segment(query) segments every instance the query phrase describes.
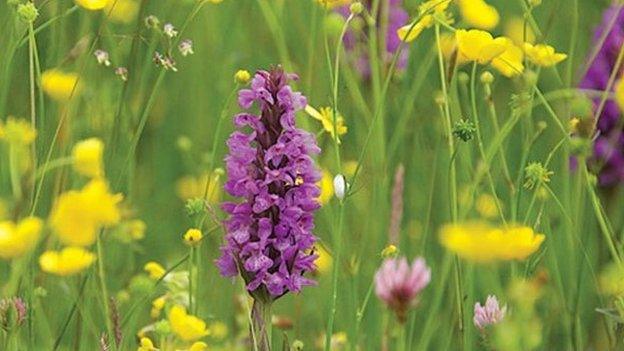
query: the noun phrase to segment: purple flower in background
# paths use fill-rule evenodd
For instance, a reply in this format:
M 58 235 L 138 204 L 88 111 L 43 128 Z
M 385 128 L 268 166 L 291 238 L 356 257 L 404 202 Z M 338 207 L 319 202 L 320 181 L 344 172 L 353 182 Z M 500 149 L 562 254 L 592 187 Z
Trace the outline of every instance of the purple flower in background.
M 397 35 L 397 30 L 409 22 L 409 16 L 401 5 L 402 0 L 381 0 L 379 5 L 377 23 L 379 33 L 385 33 L 385 37 L 383 41 L 379 40 L 380 43 L 385 42 L 385 48 L 382 59 L 387 64 L 391 63 L 394 54 L 399 48 L 401 41 Z M 345 34 L 344 41 L 345 48 L 357 70 L 365 77 L 369 76 L 371 71 L 368 53 L 368 40 L 367 35 L 364 28 L 358 31 L 351 29 Z M 396 70 L 401 71 L 405 69 L 407 65 L 409 55 L 406 46 L 401 52 L 396 64 Z M 336 11 L 346 18 L 350 15 L 350 9 L 348 5 L 336 8 Z M 370 10 L 372 5 L 370 0 L 363 0 L 362 3 Z M 386 23 L 386 28 L 381 28 L 382 23 Z M 387 11 L 383 11 L 382 8 L 387 8 Z
M 427 267 L 424 258 L 419 258 L 415 259 L 410 267 L 405 257 L 401 258 L 389 258 L 384 261 L 375 275 L 375 289 L 376 295 L 392 309 L 401 323 L 405 322 L 408 310 L 418 302 L 417 298 L 419 293 L 429 284 L 431 277 L 431 270 Z
M 251 89 L 240 90 L 238 96 L 239 106 L 249 110 L 254 104 L 260 109 L 260 113 L 243 112 L 234 117 L 234 123 L 238 129 L 232 133 L 227 142 L 229 153 L 225 159 L 228 176 L 224 189 L 232 196 L 242 198 L 240 202 L 226 202 L 221 206 L 230 215 L 225 224 L 227 230 L 225 243 L 221 248 L 222 255 L 216 262 L 223 276 L 233 276 L 240 273 L 246 282 L 248 290 L 255 298 L 270 302 L 289 292 L 299 292 L 302 286 L 314 284 L 303 275 L 313 270 L 316 255 L 311 252 L 316 239 L 312 232 L 314 227 L 313 212 L 320 207 L 316 199 L 320 193 L 316 183 L 321 177 L 311 156 L 320 152 L 313 135 L 295 127 L 295 113 L 307 104 L 306 99 L 301 93 L 292 91 L 287 81 L 298 78 L 294 75 L 285 73 L 279 66 L 269 71 L 258 71 L 251 82 Z
M 621 127 L 618 122 L 622 116 L 622 112 L 615 101 L 607 100 L 598 118 L 597 124 L 598 132 L 594 145 L 594 155 L 591 163 L 600 167 L 599 181 L 601 185 L 606 186 L 616 185 L 624 180 L 624 138 Z M 580 84 L 582 89 L 606 90 L 611 73 L 615 68 L 618 55 L 621 47 L 624 43 L 624 11 L 621 5 L 613 5 L 604 12 L 602 23 L 595 29 L 593 42 L 599 42 L 604 38 L 604 42 L 597 52 L 594 59 L 590 62 L 587 72 Z M 594 110 L 598 109 L 601 100 L 597 97 L 594 101 Z M 621 72 L 617 72 L 617 79 L 621 79 Z
M 474 315 L 473 320 L 474 324 L 478 329 L 483 330 L 488 326 L 494 324 L 501 322 L 504 318 L 506 313 L 507 308 L 506 304 L 504 307 L 500 308 L 499 303 L 496 297 L 490 294 L 486 299 L 485 306 L 481 306 L 480 302 L 477 302 L 474 307 Z

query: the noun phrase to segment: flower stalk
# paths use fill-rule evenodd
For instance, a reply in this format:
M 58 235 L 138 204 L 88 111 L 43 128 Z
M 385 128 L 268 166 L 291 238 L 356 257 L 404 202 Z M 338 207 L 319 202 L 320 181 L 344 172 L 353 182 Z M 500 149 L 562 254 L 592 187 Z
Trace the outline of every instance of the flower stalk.
M 271 302 L 267 301 L 266 302 L 259 299 L 254 299 L 251 314 L 251 322 L 252 320 L 251 328 L 254 350 L 255 351 L 271 351 Z

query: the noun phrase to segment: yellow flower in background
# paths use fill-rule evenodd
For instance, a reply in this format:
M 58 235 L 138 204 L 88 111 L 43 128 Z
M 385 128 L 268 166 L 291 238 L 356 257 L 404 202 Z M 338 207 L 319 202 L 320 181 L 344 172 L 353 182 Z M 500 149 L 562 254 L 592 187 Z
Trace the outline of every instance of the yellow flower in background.
M 320 5 L 329 9 L 333 9 L 333 8 L 347 5 L 351 3 L 351 0 L 316 0 Z
M 530 61 L 535 64 L 539 66 L 545 67 L 549 67 L 553 66 L 567 58 L 567 55 L 562 53 L 556 53 L 554 48 L 548 45 L 542 44 L 533 45 L 529 43 L 524 43 L 524 51 Z
M 109 1 L 110 0 L 74 0 L 76 4 L 88 10 L 100 10 L 104 8 L 108 5 Z
M 60 195 L 54 207 L 50 216 L 50 223 L 61 242 L 67 245 L 76 246 L 88 246 L 94 243 L 96 239 L 97 231 L 103 227 L 113 225 L 118 223 L 120 219 L 120 212 L 118 205 L 122 198 L 121 194 L 111 194 L 107 184 L 104 180 L 98 179 L 93 179 L 81 191 L 69 191 Z
M 151 262 L 146 263 L 144 267 L 144 270 L 149 274 L 150 278 L 154 280 L 158 280 L 162 278 L 166 273 L 166 271 L 164 267 L 158 263 L 153 261 L 149 261 Z
M 322 171 L 322 176 L 320 181 L 318 185 L 321 191 L 318 200 L 321 205 L 325 205 L 330 201 L 333 196 L 334 191 L 333 188 L 333 176 L 328 170 L 324 169 Z
M 620 79 L 616 84 L 614 89 L 615 91 L 615 100 L 619 107 L 624 110 L 624 79 Z
M 81 86 L 79 83 L 79 76 L 74 73 L 68 73 L 55 69 L 51 69 L 43 72 L 41 78 L 42 90 L 53 99 L 62 102 L 69 100 L 73 96 L 77 96 L 81 90 Z
M 482 194 L 476 199 L 475 206 L 477 212 L 483 217 L 489 219 L 495 218 L 498 214 L 498 208 L 497 210 L 496 199 L 492 195 L 486 194 Z
M 504 39 L 505 47 L 505 51 L 499 56 L 492 60 L 491 65 L 503 75 L 509 78 L 519 75 L 524 72 L 524 66 L 523 62 L 524 56 L 522 49 L 516 46 L 510 38 L 502 37 Z
M 176 194 L 180 199 L 185 200 L 196 198 L 204 198 L 207 183 L 209 182 L 208 187 L 208 194 L 207 198 L 208 202 L 213 204 L 219 202 L 222 194 L 221 177 L 223 173 L 222 169 L 217 169 L 212 175 L 205 173 L 198 177 L 192 176 L 185 176 L 179 179 L 176 183 Z
M 132 240 L 140 240 L 144 238 L 147 227 L 146 223 L 143 221 L 139 219 L 135 219 L 126 223 L 126 228 Z
M 338 351 L 346 349 L 348 341 L 348 337 L 346 333 L 341 331 L 333 334 L 330 339 L 330 350 L 334 350 Z M 322 333 L 315 341 L 315 346 L 319 349 L 323 349 L 325 344 L 326 335 Z
M 105 7 L 104 13 L 108 15 L 109 20 L 113 22 L 124 23 L 128 24 L 133 22 L 136 17 L 138 13 L 139 7 L 137 0 L 109 0 Z
M 429 28 L 433 25 L 434 21 L 433 16 L 427 15 L 420 20 L 414 24 L 410 24 L 400 27 L 397 31 L 397 35 L 400 40 L 408 43 L 413 41 L 418 38 L 425 29 Z
M 165 306 L 166 300 L 165 296 L 161 296 L 152 301 L 152 307 L 150 312 L 150 316 L 155 319 L 159 317 L 161 312 Z
M 456 64 L 461 65 L 471 61 L 458 51 L 456 36 L 453 34 L 444 32 L 440 36 L 440 47 L 443 57 L 447 60 L 453 59 L 455 55 Z M 434 48 L 437 52 L 437 43 Z
M 521 17 L 511 17 L 505 24 L 504 31 L 505 35 L 511 39 L 516 45 L 522 46 L 525 42 L 530 43 L 534 43 L 536 37 L 530 25 L 525 25 L 525 20 Z
M 624 296 L 624 267 L 616 263 L 611 263 L 606 266 L 600 274 L 598 282 L 599 282 L 599 289 L 602 294 L 615 297 L 620 297 Z
M 434 13 L 440 15 L 444 13 L 450 4 L 452 0 L 428 0 L 419 5 L 419 14 L 423 15 L 429 13 Z
M 212 340 L 213 339 L 218 340 L 222 340 L 226 338 L 229 332 L 228 327 L 226 324 L 220 321 L 214 321 L 216 322 L 212 322 L 209 326 L 209 334 Z
M 391 244 L 387 246 L 381 251 L 381 255 L 383 258 L 394 257 L 398 254 L 398 249 L 395 245 Z
M 338 113 L 336 117 L 335 129 L 334 126 L 333 113 L 333 109 L 329 107 L 324 107 L 319 110 L 314 109 L 312 106 L 308 105 L 305 108 L 306 113 L 315 119 L 321 122 L 323 129 L 331 135 L 333 140 L 335 136 L 335 131 L 337 131 L 338 136 L 343 135 L 347 133 L 347 127 L 343 116 Z M 339 144 L 341 139 L 337 138 Z
M 506 49 L 506 38 L 498 38 L 494 39 L 490 33 L 476 29 L 467 30 L 459 29 L 455 33 L 459 53 L 466 57 L 467 60 L 471 61 L 475 61 L 481 64 L 486 64 L 502 54 Z
M 514 226 L 498 228 L 482 222 L 474 222 L 470 223 L 445 225 L 440 231 L 440 240 L 443 246 L 465 259 L 477 262 L 489 262 L 503 260 L 523 260 L 538 250 L 545 238 L 544 234 L 536 234 L 530 227 Z
M 36 130 L 31 127 L 31 123 L 24 119 L 20 119 L 10 116 L 7 119 L 6 123 L 0 122 L 0 140 L 5 140 L 8 144 L 18 146 L 29 146 L 35 139 L 37 134 Z
M 19 257 L 32 250 L 36 245 L 43 227 L 43 223 L 39 218 L 33 217 L 27 217 L 16 224 L 10 221 L 0 222 L 0 258 L 5 259 L 11 259 Z
M 77 173 L 93 178 L 104 176 L 104 166 L 103 162 L 104 144 L 99 138 L 90 138 L 79 142 L 73 147 L 72 152 L 73 166 Z
M 495 7 L 488 4 L 483 0 L 459 0 L 458 3 L 462 18 L 469 25 L 479 29 L 490 30 L 497 26 L 500 18 L 499 14 Z
M 330 253 L 326 250 L 324 246 L 319 244 L 315 246 L 315 252 L 318 256 L 315 262 L 316 267 L 316 271 L 321 274 L 326 274 L 330 272 L 333 263 L 333 259 Z
M 426 29 L 432 27 L 435 21 L 434 18 L 434 14 L 446 19 L 449 23 L 452 20 L 448 17 L 445 12 L 452 0 L 429 0 L 419 6 L 419 13 L 421 17 L 418 22 L 405 25 L 397 30 L 397 35 L 399 39 L 406 42 L 410 42 L 414 40 Z
M 172 331 L 180 338 L 185 341 L 194 341 L 208 335 L 209 332 L 206 328 L 206 323 L 202 320 L 195 316 L 187 314 L 187 313 L 184 307 L 179 305 L 175 305 L 170 309 L 168 318 Z
M 66 276 L 75 274 L 80 272 L 92 265 L 96 258 L 94 254 L 80 247 L 67 247 L 60 251 L 47 251 L 42 254 L 39 259 L 39 263 L 42 271 L 61 276 Z
M 208 350 L 208 345 L 204 342 L 194 342 L 188 350 L 189 351 L 203 351 Z
M 358 161 L 350 160 L 352 161 L 347 161 L 343 163 L 342 167 L 343 171 L 343 174 L 348 178 L 350 178 L 354 176 L 358 165 Z M 362 170 L 361 168 L 360 171 Z
M 152 340 L 147 337 L 141 337 L 140 340 L 140 345 L 137 350 L 138 351 L 156 351 L 159 350 L 155 348 L 153 343 Z
M 190 246 L 194 246 L 198 245 L 201 241 L 203 237 L 202 233 L 199 229 L 193 228 L 187 230 L 183 237 L 186 244 Z

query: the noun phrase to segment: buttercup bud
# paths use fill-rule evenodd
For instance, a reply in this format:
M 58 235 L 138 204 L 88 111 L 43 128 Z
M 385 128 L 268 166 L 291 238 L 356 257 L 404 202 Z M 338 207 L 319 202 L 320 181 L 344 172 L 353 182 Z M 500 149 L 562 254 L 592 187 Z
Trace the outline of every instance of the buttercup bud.
M 488 71 L 484 71 L 481 75 L 480 77 L 480 81 L 484 84 L 492 84 L 494 80 L 494 77 L 492 73 Z
M 476 127 L 470 120 L 466 120 L 462 119 L 455 123 L 454 127 L 452 132 L 454 136 L 465 142 L 469 141 L 473 138 L 476 131 Z
M 350 7 L 350 12 L 355 15 L 356 15 L 360 14 L 363 10 L 364 9 L 362 3 L 358 2 L 354 2 Z
M 238 70 L 235 74 L 234 78 L 236 83 L 241 84 L 243 85 L 248 83 L 250 81 L 251 77 L 250 73 L 246 70 Z
M 17 12 L 20 17 L 21 20 L 27 23 L 33 23 L 38 16 L 40 14 L 34 4 L 30 2 L 27 2 L 23 4 L 19 4 L 17 8 Z

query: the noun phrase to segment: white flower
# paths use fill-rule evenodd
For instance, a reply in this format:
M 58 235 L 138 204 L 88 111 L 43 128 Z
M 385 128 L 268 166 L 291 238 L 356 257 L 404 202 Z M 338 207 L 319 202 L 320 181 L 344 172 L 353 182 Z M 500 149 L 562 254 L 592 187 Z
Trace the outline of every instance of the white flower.
M 186 56 L 189 55 L 194 54 L 193 48 L 193 44 L 192 40 L 188 39 L 184 39 L 186 40 L 181 41 L 178 47 L 179 50 L 182 56 Z
M 168 36 L 170 38 L 176 37 L 178 35 L 178 31 L 175 28 L 171 23 L 166 23 L 163 27 L 163 31 L 167 37 Z
M 111 65 L 111 63 L 109 59 L 109 53 L 103 50 L 99 49 L 94 52 L 94 56 L 95 56 L 98 63 L 98 64 L 102 65 L 107 66 L 107 67 Z
M 117 67 L 115 70 L 115 74 L 120 77 L 123 81 L 127 81 L 128 79 L 128 72 L 127 68 L 123 67 Z

